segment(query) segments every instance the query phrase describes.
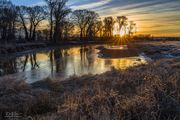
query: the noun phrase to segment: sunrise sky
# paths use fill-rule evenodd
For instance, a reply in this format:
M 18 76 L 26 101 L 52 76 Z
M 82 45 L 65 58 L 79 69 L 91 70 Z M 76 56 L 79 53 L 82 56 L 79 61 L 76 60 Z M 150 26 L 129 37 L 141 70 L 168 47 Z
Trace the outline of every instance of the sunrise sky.
M 139 34 L 151 34 L 155 36 L 179 36 L 180 38 L 180 0 L 69 0 L 68 5 L 68 6 L 74 10 L 77 9 L 88 9 L 93 10 L 99 13 L 102 18 L 108 16 L 120 16 L 124 15 L 128 17 L 129 19 L 134 21 L 137 23 L 138 31 Z M 44 5 L 44 4 L 43 0 L 11 0 L 14 4 L 19 5 L 26 5 L 30 6 L 39 5 Z

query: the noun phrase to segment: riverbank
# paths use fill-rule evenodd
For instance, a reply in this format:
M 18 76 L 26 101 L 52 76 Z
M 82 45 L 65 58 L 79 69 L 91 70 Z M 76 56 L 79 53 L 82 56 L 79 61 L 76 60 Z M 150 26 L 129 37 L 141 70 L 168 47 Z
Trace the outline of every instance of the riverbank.
M 150 58 L 153 60 L 165 59 L 172 58 L 180 58 L 180 41 L 165 41 L 167 42 L 161 41 L 140 41 L 136 42 L 130 43 L 126 45 L 112 45 L 111 47 L 101 46 L 96 49 L 98 49 L 100 50 L 99 55 L 101 58 L 109 59 L 107 58 L 118 58 L 129 57 L 136 56 L 139 54 L 148 58 Z
M 167 59 L 149 63 L 151 64 L 136 67 L 123 71 L 113 69 L 110 71 L 100 75 L 88 75 L 80 77 L 72 77 L 65 81 L 61 82 L 57 80 L 55 81 L 48 79 L 38 82 L 32 84 L 28 84 L 23 81 L 16 81 L 13 79 L 6 79 L 0 80 L 0 102 L 1 120 L 6 112 L 15 112 L 19 114 L 21 118 L 27 118 L 27 116 L 32 116 L 32 118 L 36 120 L 75 119 L 121 119 L 125 120 L 138 119 L 173 119 L 180 119 L 180 99 L 179 95 L 180 81 L 180 59 Z
M 31 53 L 37 50 L 50 49 L 54 48 L 58 47 L 56 48 L 75 46 L 87 45 L 102 44 L 110 44 L 113 42 L 111 41 L 107 41 L 101 40 L 103 41 L 71 41 L 59 43 L 42 42 L 38 42 L 34 43 L 35 42 L 24 43 L 20 43 L 14 44 L 16 43 L 8 44 L 4 44 L 0 45 L 0 56 L 4 56 L 8 54 L 8 55 L 10 54 L 12 55 L 17 54 L 30 52 Z
M 161 41 L 148 41 L 144 42 L 139 42 L 134 45 L 138 48 L 139 48 L 139 50 L 143 52 L 150 58 L 154 60 L 164 59 L 171 58 L 180 58 L 180 41 L 165 41 L 167 42 Z
M 100 57 L 105 58 L 119 58 L 131 56 L 136 55 L 139 53 L 140 53 L 144 52 L 146 56 L 155 60 L 161 59 L 164 58 L 176 58 L 180 57 L 180 41 L 155 41 L 149 40 L 147 41 L 141 40 L 139 41 L 134 41 L 124 42 L 123 45 L 128 45 L 128 49 L 125 52 L 125 53 L 121 50 L 114 50 L 110 51 L 106 49 L 100 49 Z M 116 40 L 116 42 L 114 42 L 111 40 L 109 41 L 88 41 L 84 42 L 78 41 L 73 41 L 65 43 L 52 44 L 48 43 L 35 43 L 17 44 L 1 45 L 0 48 L 0 57 L 1 59 L 19 57 L 23 55 L 30 54 L 31 54 L 42 51 L 50 50 L 56 48 L 68 48 L 77 46 L 96 45 L 103 45 L 107 44 L 110 45 L 114 45 L 119 46 L 119 44 Z

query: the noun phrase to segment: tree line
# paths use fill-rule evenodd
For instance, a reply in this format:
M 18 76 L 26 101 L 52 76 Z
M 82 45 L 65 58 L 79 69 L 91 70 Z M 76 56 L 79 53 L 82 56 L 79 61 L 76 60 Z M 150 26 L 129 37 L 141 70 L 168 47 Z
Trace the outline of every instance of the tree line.
M 7 0 L 0 0 L 0 38 L 1 42 L 16 42 L 17 40 L 21 41 L 22 40 L 26 42 L 30 41 L 47 40 L 55 43 L 66 40 L 71 37 L 75 37 L 81 40 L 87 39 L 88 40 L 92 40 L 97 37 L 113 37 L 114 33 L 114 27 L 115 23 L 118 24 L 118 33 L 123 30 L 127 35 L 131 36 L 135 32 L 136 24 L 132 21 L 129 22 L 127 16 L 119 16 L 116 18 L 111 17 L 106 17 L 102 20 L 99 15 L 99 14 L 93 11 L 84 9 L 82 10 L 78 10 L 72 11 L 66 4 L 68 0 L 44 0 L 46 4 L 45 6 L 17 6 L 13 5 L 11 1 Z

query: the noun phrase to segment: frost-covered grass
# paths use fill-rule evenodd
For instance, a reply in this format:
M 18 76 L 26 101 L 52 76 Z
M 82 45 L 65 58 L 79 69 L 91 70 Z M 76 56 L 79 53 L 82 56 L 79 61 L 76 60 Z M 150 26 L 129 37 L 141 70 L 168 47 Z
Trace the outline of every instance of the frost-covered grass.
M 8 79 L 0 80 L 0 110 L 2 114 L 1 118 L 3 119 L 3 114 L 8 111 L 15 111 L 21 113 L 25 116 L 29 115 L 38 120 L 53 120 L 57 119 L 68 120 L 124 120 L 147 120 L 179 120 L 180 118 L 180 59 L 173 59 L 169 60 L 161 60 L 144 65 L 133 68 L 123 71 L 113 69 L 110 71 L 100 75 L 88 75 L 80 77 L 72 77 L 67 80 L 62 82 L 58 81 L 49 80 L 49 79 L 42 81 L 29 85 L 22 81 L 16 81 L 12 79 Z

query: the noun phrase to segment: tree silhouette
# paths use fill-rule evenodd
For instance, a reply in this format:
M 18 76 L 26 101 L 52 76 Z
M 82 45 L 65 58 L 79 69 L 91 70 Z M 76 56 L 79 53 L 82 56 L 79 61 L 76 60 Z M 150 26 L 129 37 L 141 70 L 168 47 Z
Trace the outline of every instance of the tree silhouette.
M 94 30 L 96 35 L 100 37 L 102 37 L 103 29 L 103 22 L 100 20 L 96 22 L 94 26 Z
M 89 11 L 85 9 L 83 10 L 75 10 L 73 13 L 72 18 L 75 24 L 80 30 L 80 37 L 82 41 L 82 37 L 85 37 L 85 29 L 88 23 L 88 13 Z
M 49 13 L 49 17 L 50 29 L 50 34 L 49 38 L 52 42 L 53 38 L 53 18 L 54 8 L 56 4 L 57 3 L 53 0 L 45 0 L 45 1 L 47 4 L 48 9 Z
M 31 40 L 35 41 L 36 31 L 37 27 L 46 17 L 46 15 L 45 8 L 40 6 L 36 6 L 32 7 L 28 7 L 27 9 L 28 17 L 30 24 L 30 36 Z
M 87 10 L 85 9 L 81 10 L 75 10 L 73 13 L 72 18 L 76 26 L 79 28 L 80 32 L 80 35 L 81 41 L 83 37 L 88 37 L 90 39 L 94 36 L 96 35 L 97 31 L 96 32 L 98 26 L 97 25 L 99 24 L 97 24 L 99 21 L 99 16 L 96 12 Z
M 91 39 L 95 36 L 96 30 L 95 32 L 97 21 L 98 23 L 99 15 L 93 11 L 88 11 L 87 16 L 88 20 L 87 18 L 88 21 L 87 21 L 86 36 L 87 37 L 90 39 Z
M 107 17 L 105 18 L 104 19 L 104 35 L 108 37 L 112 37 L 113 29 L 115 21 L 114 21 L 113 17 Z
M 0 0 L 0 31 L 1 39 L 6 40 L 1 42 L 9 42 L 7 41 L 11 40 L 15 38 L 15 28 L 16 20 L 17 16 L 15 7 L 11 2 L 6 0 L 2 0 L 1 2 Z
M 133 22 L 135 21 L 131 21 L 128 23 L 130 23 L 129 27 L 129 31 L 128 32 L 129 36 L 132 36 L 136 31 L 136 23 Z
M 64 27 L 62 27 L 65 21 L 66 16 L 72 11 L 70 9 L 66 7 L 66 4 L 67 0 L 57 0 L 59 1 L 55 1 L 54 5 L 55 4 L 53 13 L 54 21 L 55 21 L 54 26 L 54 40 L 55 44 L 59 39 L 62 39 L 62 28 Z
M 67 39 L 70 37 L 76 39 L 76 34 L 79 34 L 80 39 L 94 40 L 98 37 L 112 37 L 113 35 L 114 25 L 116 21 L 120 27 L 117 27 L 119 34 L 123 29 L 130 37 L 134 34 L 136 30 L 136 24 L 130 20 L 129 25 L 127 16 L 117 16 L 116 20 L 112 17 L 105 17 L 103 21 L 100 18 L 99 14 L 94 11 L 88 10 L 87 9 L 77 10 L 71 12 L 71 9 L 66 6 L 67 0 L 44 0 L 47 6 L 16 6 L 12 4 L 9 0 L 0 0 L 0 37 L 1 41 L 5 42 L 9 42 L 16 39 L 18 37 L 21 41 L 21 39 L 25 38 L 26 42 L 35 41 L 38 39 L 50 40 L 55 43 L 59 40 Z M 42 29 L 39 27 L 43 21 L 49 21 L 48 27 Z
M 25 6 L 18 6 L 16 7 L 18 16 L 18 21 L 20 24 L 19 25 L 23 27 L 25 35 L 25 39 L 27 40 L 31 40 L 29 39 L 28 26 L 28 22 L 27 18 L 28 20 L 27 15 L 27 7 Z
M 125 29 L 126 30 L 127 22 L 128 18 L 125 16 L 118 16 L 117 19 L 117 21 L 119 25 L 119 33 L 120 33 L 124 25 Z M 126 32 L 126 31 L 125 31 L 125 32 Z
M 29 7 L 23 6 L 19 6 L 18 8 L 17 6 L 17 11 L 19 18 L 18 20 L 23 27 L 25 32 L 25 37 L 28 41 L 29 40 L 35 41 L 36 31 L 36 30 L 38 26 L 46 17 L 46 15 L 45 8 L 40 6 Z
M 66 40 L 72 35 L 74 28 L 74 24 L 72 22 L 68 22 L 71 20 L 68 20 L 64 22 L 63 27 L 63 35 L 65 40 Z

